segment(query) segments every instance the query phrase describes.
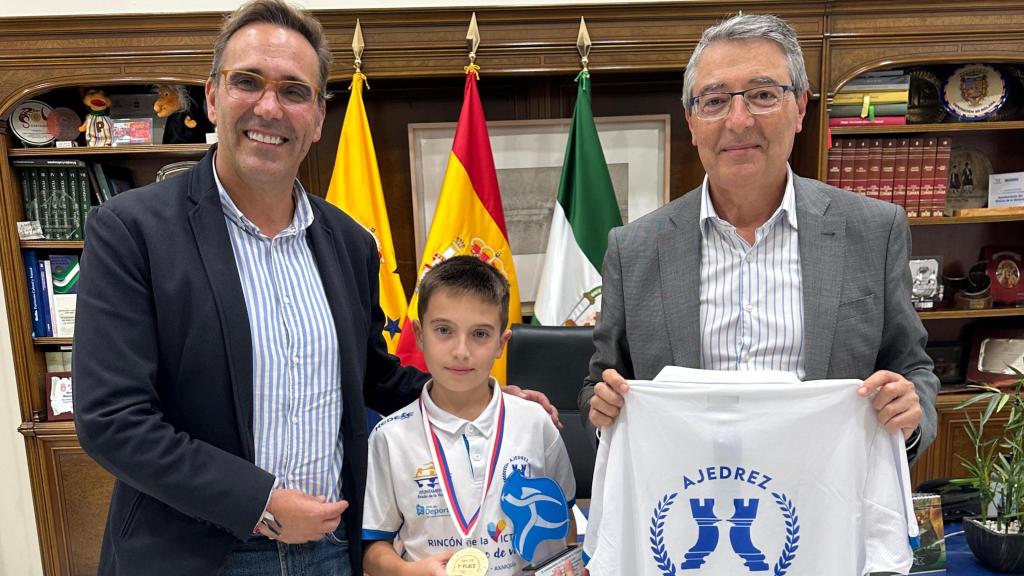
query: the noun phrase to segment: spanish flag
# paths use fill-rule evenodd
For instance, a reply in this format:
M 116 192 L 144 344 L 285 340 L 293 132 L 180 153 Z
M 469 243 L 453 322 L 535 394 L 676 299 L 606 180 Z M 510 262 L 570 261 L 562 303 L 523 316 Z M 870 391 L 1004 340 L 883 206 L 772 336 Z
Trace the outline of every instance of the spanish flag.
M 510 284 L 510 323 L 521 322 L 520 298 L 486 123 L 477 88 L 476 68 L 472 66 L 467 68 L 464 100 L 444 180 L 418 272 L 417 281 L 434 265 L 452 256 L 470 254 L 493 265 L 504 273 Z M 412 319 L 417 319 L 418 292 L 413 295 L 398 346 L 398 354 L 404 364 L 427 370 L 422 355 L 417 347 L 411 325 Z M 492 373 L 500 383 L 505 384 L 505 360 L 504 356 L 493 365 Z
M 379 302 L 386 317 L 383 333 L 389 352 L 394 353 L 397 347 L 400 324 L 406 312 L 406 299 L 399 275 L 374 147 L 362 97 L 365 75 L 357 71 L 353 76 L 350 96 L 339 140 L 336 159 L 331 180 L 326 197 L 327 201 L 344 211 L 374 235 L 380 258 L 379 282 L 380 286 Z

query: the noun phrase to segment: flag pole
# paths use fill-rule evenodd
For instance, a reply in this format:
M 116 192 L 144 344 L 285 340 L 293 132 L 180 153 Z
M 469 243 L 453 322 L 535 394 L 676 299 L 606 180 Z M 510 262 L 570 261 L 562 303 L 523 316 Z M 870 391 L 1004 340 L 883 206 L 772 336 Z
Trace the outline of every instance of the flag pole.
M 589 54 L 592 46 L 592 42 L 584 18 L 581 16 L 579 30 L 576 45 L 578 51 L 580 55 L 582 70 L 584 72 L 588 72 L 589 58 Z
M 360 21 L 357 17 L 357 20 L 353 36 L 352 44 L 352 48 L 354 56 L 354 77 L 361 77 L 364 85 L 367 90 L 371 89 L 365 75 L 361 70 L 362 62 L 362 57 L 365 47 Z M 348 90 L 353 88 L 351 83 Z
M 468 53 L 469 64 L 464 69 L 467 74 L 473 73 L 479 80 L 479 71 L 480 67 L 476 64 L 477 51 L 480 44 L 481 38 L 478 26 L 475 12 L 473 12 L 467 32 L 466 38 Z

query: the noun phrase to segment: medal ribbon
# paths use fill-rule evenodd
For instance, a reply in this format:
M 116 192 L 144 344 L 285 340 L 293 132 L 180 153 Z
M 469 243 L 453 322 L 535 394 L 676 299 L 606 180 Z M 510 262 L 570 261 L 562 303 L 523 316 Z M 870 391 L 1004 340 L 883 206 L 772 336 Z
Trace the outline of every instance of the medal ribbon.
M 454 489 L 454 484 L 442 444 L 433 429 L 422 398 L 420 398 L 420 404 L 425 436 L 430 449 L 436 472 L 441 475 L 441 484 L 442 491 L 449 508 L 449 514 L 458 531 L 465 538 L 469 537 L 476 525 L 485 500 L 494 479 L 498 459 L 503 439 L 505 420 L 505 407 L 503 395 L 499 390 L 499 403 L 497 419 L 489 441 L 489 458 L 487 462 L 487 478 L 477 507 L 471 517 L 467 520 L 458 502 Z

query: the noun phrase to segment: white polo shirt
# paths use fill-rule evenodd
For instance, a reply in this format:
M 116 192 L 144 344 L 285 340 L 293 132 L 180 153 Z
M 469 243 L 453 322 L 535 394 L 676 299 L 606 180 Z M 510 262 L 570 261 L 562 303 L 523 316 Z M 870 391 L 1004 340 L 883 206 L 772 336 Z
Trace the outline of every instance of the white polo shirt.
M 447 550 L 476 547 L 490 558 L 489 575 L 515 575 L 527 564 L 512 549 L 513 526 L 500 507 L 501 492 L 505 480 L 516 470 L 523 471 L 527 477 L 549 477 L 560 485 L 571 509 L 575 499 L 575 482 L 566 449 L 556 428 L 545 411 L 535 403 L 502 393 L 492 378 L 492 399 L 475 421 L 464 420 L 442 410 L 430 398 L 429 389 L 433 384 L 425 386 L 420 399 L 384 419 L 374 428 L 369 441 L 369 462 L 362 535 L 363 540 L 392 540 L 403 559 L 413 562 Z M 472 521 L 487 482 L 490 441 L 498 434 L 493 477 L 479 516 L 468 537 L 463 537 L 451 515 L 441 484 L 444 475 L 436 466 L 425 434 L 422 404 L 445 456 L 455 497 L 461 509 L 464 526 Z M 535 560 L 543 559 L 564 548 L 564 542 L 546 541 L 537 549 Z M 504 427 L 499 416 L 504 401 Z

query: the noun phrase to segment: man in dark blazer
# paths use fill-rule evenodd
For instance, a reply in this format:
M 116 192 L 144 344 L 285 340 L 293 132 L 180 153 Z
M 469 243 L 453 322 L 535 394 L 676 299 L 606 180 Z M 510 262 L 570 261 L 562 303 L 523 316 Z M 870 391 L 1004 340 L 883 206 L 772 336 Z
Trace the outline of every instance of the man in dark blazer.
M 218 41 L 206 98 L 220 141 L 190 172 L 113 198 L 90 213 L 83 256 L 74 351 L 74 396 L 79 439 L 85 451 L 116 477 L 100 558 L 99 574 L 196 575 L 231 574 L 240 543 L 307 557 L 302 562 L 334 567 L 316 574 L 361 574 L 360 525 L 367 456 L 367 427 L 364 402 L 386 414 L 415 399 L 425 375 L 399 366 L 380 337 L 384 318 L 378 304 L 378 253 L 372 236 L 338 209 L 303 191 L 294 177 L 311 144 L 320 139 L 329 56 L 320 25 L 310 16 L 276 0 L 259 0 L 231 15 Z M 267 329 L 250 322 L 253 294 L 243 289 L 244 268 L 262 273 L 231 234 L 247 237 L 252 246 L 269 246 L 298 236 L 302 258 L 276 260 L 283 278 L 298 278 L 295 262 L 316 262 L 309 292 L 321 294 L 320 320 L 337 331 L 328 338 L 310 339 L 288 332 L 302 346 L 335 341 L 337 350 L 328 361 L 328 395 L 340 411 L 340 429 L 326 430 L 328 450 L 340 455 L 339 499 L 332 501 L 298 490 L 283 476 L 255 466 L 256 454 L 269 448 L 254 441 L 254 388 L 284 386 L 284 381 L 259 382 L 253 357 Z M 274 315 L 282 294 L 274 294 L 267 309 L 285 325 L 295 319 Z M 300 405 L 301 397 L 288 389 L 278 399 Z M 319 417 L 296 408 L 296 423 Z M 296 454 L 293 448 L 277 446 L 285 458 Z M 299 213 L 312 221 L 297 227 Z M 237 209 L 234 219 L 228 219 L 229 205 Z M 243 219 L 251 234 L 240 232 Z M 306 386 L 299 371 L 298 390 Z
M 784 369 L 807 379 L 854 378 L 865 380 L 858 393 L 872 398 L 879 420 L 891 433 L 902 429 L 911 457 L 930 445 L 936 433 L 935 397 L 939 386 L 924 348 L 927 335 L 910 301 L 909 230 L 904 211 L 899 206 L 857 196 L 792 174 L 787 162 L 806 110 L 808 82 L 796 34 L 786 22 L 771 16 L 740 15 L 706 31 L 687 67 L 683 82 L 687 121 L 707 176 L 705 184 L 653 213 L 611 232 L 603 270 L 602 312 L 594 333 L 596 350 L 579 403 L 591 426 L 610 425 L 628 397 L 626 379 L 653 379 L 665 365 L 723 369 Z

